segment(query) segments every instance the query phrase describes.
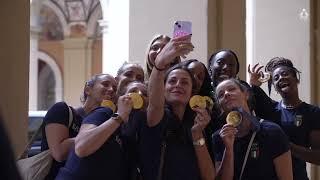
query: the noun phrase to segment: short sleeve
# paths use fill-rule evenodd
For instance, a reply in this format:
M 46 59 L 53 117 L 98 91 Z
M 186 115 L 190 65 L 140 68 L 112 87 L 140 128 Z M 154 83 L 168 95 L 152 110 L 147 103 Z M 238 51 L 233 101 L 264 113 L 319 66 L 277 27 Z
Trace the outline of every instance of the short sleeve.
M 69 117 L 69 112 L 68 105 L 64 102 L 59 102 L 55 104 L 49 109 L 44 118 L 44 122 L 47 126 L 47 124 L 56 123 L 66 125 L 64 126 L 68 127 Z
M 93 124 L 97 126 L 101 125 L 103 123 L 108 120 L 112 116 L 113 112 L 110 108 L 102 107 L 98 107 L 92 112 L 84 119 L 82 124 Z
M 288 138 L 282 130 L 277 124 L 270 122 L 263 121 L 263 127 L 267 134 L 267 138 L 265 138 L 266 142 L 266 147 L 269 147 L 270 156 L 274 159 L 279 156 L 288 151 L 289 149 L 289 142 Z
M 222 161 L 224 150 L 225 148 L 221 138 L 219 134 L 220 130 L 216 131 L 212 136 L 212 144 L 214 156 L 215 161 L 219 161 L 218 162 Z

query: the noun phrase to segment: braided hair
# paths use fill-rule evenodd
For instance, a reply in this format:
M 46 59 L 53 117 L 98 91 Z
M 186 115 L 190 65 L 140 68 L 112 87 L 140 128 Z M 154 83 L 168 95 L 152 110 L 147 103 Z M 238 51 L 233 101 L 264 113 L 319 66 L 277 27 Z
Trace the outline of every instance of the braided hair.
M 265 67 L 265 71 L 271 74 L 275 71 L 274 70 L 278 68 L 279 67 L 288 67 L 290 71 L 294 74 L 295 78 L 297 78 L 298 81 L 300 81 L 300 74 L 301 72 L 297 69 L 294 66 L 291 60 L 283 57 L 274 57 L 267 63 Z M 272 75 L 268 82 L 268 87 L 269 95 L 270 97 L 272 82 Z

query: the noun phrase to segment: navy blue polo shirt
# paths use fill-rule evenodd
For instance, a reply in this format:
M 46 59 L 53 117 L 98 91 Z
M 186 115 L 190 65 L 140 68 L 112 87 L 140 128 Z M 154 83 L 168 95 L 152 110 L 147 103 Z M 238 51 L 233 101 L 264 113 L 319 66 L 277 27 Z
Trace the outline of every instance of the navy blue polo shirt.
M 69 128 L 69 136 L 71 138 L 75 137 L 78 133 L 80 128 L 83 117 L 81 116 L 72 108 L 73 118 L 71 126 L 69 127 L 69 112 L 68 105 L 64 102 L 58 102 L 51 107 L 46 114 L 43 120 L 45 124 L 43 125 L 45 126 L 52 123 L 55 123 L 63 125 Z M 64 166 L 65 162 L 66 161 L 62 162 L 55 161 L 53 158 L 53 162 L 50 170 L 49 173 L 46 178 L 47 180 L 55 178 L 60 168 Z M 43 151 L 49 149 L 45 131 L 45 128 L 42 129 L 42 134 L 41 151 Z
M 249 180 L 278 180 L 277 176 L 273 162 L 274 159 L 281 155 L 289 150 L 288 139 L 279 126 L 271 122 L 267 121 L 263 121 L 257 129 L 257 133 L 250 150 L 246 166 L 245 167 L 242 179 Z M 249 142 L 253 133 L 253 130 L 247 135 L 240 138 L 236 138 L 234 145 L 234 180 L 239 179 L 243 163 Z M 213 136 L 213 144 L 215 156 L 216 161 L 221 162 L 222 160 L 225 147 L 221 138 L 219 135 L 219 130 Z
M 173 180 L 177 179 L 192 180 L 200 179 L 200 173 L 195 152 L 193 143 L 192 142 L 191 129 L 195 115 L 191 110 L 187 110 L 181 123 L 169 108 L 165 108 L 164 115 L 160 123 L 153 127 L 148 127 L 146 123 L 142 126 L 141 132 L 140 145 L 139 149 L 142 175 L 145 180 L 153 180 L 158 178 L 161 149 L 162 142 L 166 142 L 166 146 L 162 176 L 164 180 Z M 141 115 L 134 118 L 146 119 L 146 114 Z
M 122 125 L 121 128 L 121 133 L 123 142 L 123 146 L 125 149 L 127 160 L 127 164 L 129 168 L 130 179 L 136 180 L 139 175 L 140 165 L 139 150 L 141 133 L 141 129 L 142 125 L 146 123 L 146 119 L 142 118 L 136 118 L 138 117 L 144 114 L 145 114 L 145 112 L 141 110 L 137 110 L 133 109 L 130 114 L 128 122 Z
M 307 148 L 311 146 L 309 139 L 310 133 L 314 130 L 320 130 L 320 108 L 303 102 L 297 107 L 293 109 L 286 109 L 281 106 L 281 102 L 277 102 L 270 99 L 264 92 L 261 88 L 255 87 L 254 89 L 255 95 L 258 100 L 258 105 L 256 111 L 257 116 L 264 118 L 265 117 L 270 117 L 274 119 L 276 123 L 280 125 L 283 130 L 289 138 L 289 141 L 293 143 Z M 294 179 L 299 180 L 308 180 L 305 161 L 292 156 L 293 166 L 293 171 Z M 266 103 L 260 103 L 264 101 Z
M 120 132 L 120 128 L 118 128 L 100 148 L 95 152 L 87 157 L 81 158 L 76 155 L 74 148 L 70 153 L 67 161 L 64 167 L 60 169 L 57 179 L 69 180 L 76 179 L 74 180 L 101 179 L 124 180 L 127 179 L 128 171 L 125 161 L 126 163 L 125 153 L 122 144 L 122 138 Z M 93 124 L 99 126 L 110 118 L 113 112 L 110 108 L 99 107 L 91 113 L 83 120 L 83 124 Z

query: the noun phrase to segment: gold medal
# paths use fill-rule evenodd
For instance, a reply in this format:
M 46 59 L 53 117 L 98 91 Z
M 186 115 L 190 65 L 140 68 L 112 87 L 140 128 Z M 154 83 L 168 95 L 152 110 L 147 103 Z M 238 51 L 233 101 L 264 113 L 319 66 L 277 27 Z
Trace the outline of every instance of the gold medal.
M 202 108 L 206 108 L 206 99 L 203 97 L 199 95 L 195 95 L 191 97 L 189 103 L 189 104 L 191 108 L 197 107 Z
M 110 107 L 108 108 L 112 109 L 112 110 L 114 113 L 116 109 L 116 105 L 111 101 L 109 100 L 104 100 L 101 102 L 101 106 L 106 107 Z
M 129 93 L 129 97 L 130 96 L 133 103 L 133 108 L 136 109 L 141 109 L 143 106 L 143 99 L 140 94 L 136 93 Z
M 265 73 L 261 72 L 260 74 L 260 78 L 257 80 L 260 81 L 262 83 L 267 82 L 270 78 L 271 77 L 270 73 Z
M 211 111 L 213 107 L 214 103 L 212 99 L 210 97 L 206 96 L 202 97 L 205 99 L 206 104 L 206 108 L 207 108 Z
M 231 111 L 227 116 L 226 120 L 227 124 L 231 124 L 232 126 L 236 127 L 240 125 L 242 119 L 242 115 L 237 111 Z

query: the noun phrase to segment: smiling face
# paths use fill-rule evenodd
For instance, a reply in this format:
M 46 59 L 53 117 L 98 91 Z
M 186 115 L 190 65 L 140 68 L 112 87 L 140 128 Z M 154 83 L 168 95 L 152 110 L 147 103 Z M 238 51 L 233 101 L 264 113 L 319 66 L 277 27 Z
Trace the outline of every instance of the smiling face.
M 193 75 L 195 80 L 194 93 L 199 93 L 201 88 L 203 84 L 203 82 L 205 78 L 205 73 L 206 69 L 205 68 L 200 62 L 196 61 L 193 62 L 188 65 L 188 68 Z
M 100 76 L 99 76 L 92 87 L 87 86 L 85 90 L 88 97 L 88 98 L 86 99 L 95 101 L 98 105 L 99 104 L 103 101 L 101 100 L 108 100 L 115 101 L 115 94 L 117 86 L 116 80 L 110 75 L 102 75 Z
M 165 94 L 166 102 L 171 105 L 177 104 L 181 104 L 185 105 L 189 103 L 188 102 L 191 96 L 192 92 L 192 80 L 189 73 L 185 70 L 181 69 L 176 69 L 172 71 L 169 74 L 165 83 Z
M 229 112 L 236 108 L 241 108 L 249 112 L 249 108 L 247 103 L 249 96 L 248 92 L 241 89 L 240 86 L 230 79 L 231 80 L 225 80 L 218 84 L 216 91 L 217 99 L 223 111 L 228 112 Z
M 272 76 L 272 80 L 275 90 L 283 97 L 290 95 L 293 95 L 298 92 L 298 87 L 299 80 L 297 79 L 295 71 L 288 67 L 284 66 L 280 66 L 273 71 Z
M 130 79 L 131 81 L 135 81 L 144 82 L 144 72 L 141 66 L 140 66 L 136 64 L 132 64 L 128 63 L 129 64 L 125 64 L 121 69 L 121 71 L 118 75 L 117 78 L 118 82 L 123 81 L 125 79 Z
M 211 61 L 210 68 L 212 72 L 212 80 L 213 80 L 218 83 L 230 78 L 235 78 L 238 72 L 237 61 L 234 55 L 231 53 L 227 51 L 221 51 L 215 55 Z
M 148 54 L 148 58 L 149 64 L 153 66 L 154 64 L 154 62 L 157 56 L 168 42 L 169 42 L 169 39 L 165 38 L 160 38 L 158 39 L 151 44 Z
M 129 63 L 124 65 L 120 68 L 117 76 L 116 79 L 118 83 L 118 88 L 117 86 L 118 91 L 117 94 L 123 94 L 123 89 L 131 82 L 136 81 L 140 82 L 144 82 L 144 72 L 142 68 L 142 67 L 137 64 L 133 64 Z

